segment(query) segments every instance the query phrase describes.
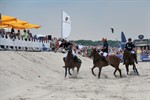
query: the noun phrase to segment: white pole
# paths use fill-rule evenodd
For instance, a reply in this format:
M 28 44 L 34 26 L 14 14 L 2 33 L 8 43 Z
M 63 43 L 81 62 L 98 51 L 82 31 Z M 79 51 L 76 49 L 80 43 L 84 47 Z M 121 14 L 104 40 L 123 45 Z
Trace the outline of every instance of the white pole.
M 61 10 L 61 38 L 63 38 L 63 10 Z

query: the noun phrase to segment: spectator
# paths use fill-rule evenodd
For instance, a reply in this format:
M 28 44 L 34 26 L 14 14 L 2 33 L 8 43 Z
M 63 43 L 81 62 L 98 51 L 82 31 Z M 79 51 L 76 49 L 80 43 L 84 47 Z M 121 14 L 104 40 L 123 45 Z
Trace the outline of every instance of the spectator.
M 1 37 L 4 37 L 5 34 L 6 36 L 5 29 L 0 29 L 0 33 Z
M 28 36 L 29 41 L 33 39 L 32 32 L 31 34 L 30 30 L 27 30 Z
M 15 35 L 18 39 L 19 40 L 20 40 L 20 36 L 21 36 L 20 30 L 17 30 L 17 33 Z
M 24 30 L 23 38 L 24 38 L 26 42 L 28 39 L 28 32 L 27 34 L 26 30 Z
M 15 31 L 13 27 L 12 26 L 11 31 L 9 34 L 10 39 L 16 38 L 15 35 Z

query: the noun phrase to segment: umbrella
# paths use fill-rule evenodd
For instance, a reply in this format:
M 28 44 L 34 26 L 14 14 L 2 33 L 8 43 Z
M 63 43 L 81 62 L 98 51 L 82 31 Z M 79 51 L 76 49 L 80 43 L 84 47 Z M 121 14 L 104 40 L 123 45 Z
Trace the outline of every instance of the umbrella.
M 1 19 L 2 24 L 4 22 L 12 21 L 16 21 L 18 19 L 16 18 L 11 16 L 3 15 L 2 16 L 2 21 Z
M 36 28 L 37 29 L 41 27 L 40 25 L 32 24 L 22 20 L 20 20 L 14 17 L 10 16 L 2 15 L 2 19 L 0 25 L 0 26 L 4 28 L 5 26 L 5 28 L 9 28 L 13 27 L 15 29 L 25 29 Z
M 25 29 L 36 28 L 37 29 L 41 27 L 42 26 L 38 25 L 29 23 L 24 25 Z
M 10 21 L 2 22 L 1 25 L 6 28 L 10 28 L 13 27 L 15 29 L 24 29 L 24 25 L 28 23 L 28 22 L 21 20 L 17 19 L 17 21 Z
M 22 24 L 23 25 L 28 23 L 28 22 L 21 20 L 17 19 L 16 21 L 9 21 L 3 22 L 0 24 L 5 25 L 11 25 L 18 24 Z

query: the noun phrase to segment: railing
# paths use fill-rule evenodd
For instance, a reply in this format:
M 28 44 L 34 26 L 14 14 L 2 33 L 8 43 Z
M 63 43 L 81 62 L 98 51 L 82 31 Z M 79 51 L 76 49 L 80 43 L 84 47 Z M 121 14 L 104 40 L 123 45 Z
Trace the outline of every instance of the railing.
M 48 51 L 51 50 L 51 42 L 50 40 L 44 41 L 42 41 L 34 39 L 31 41 L 32 40 L 28 41 L 30 40 L 25 41 L 24 39 L 17 40 L 19 39 L 11 39 L 8 37 L 9 38 L 3 37 L 0 36 L 0 49 L 3 50 L 19 50 L 34 51 L 46 51 L 44 50 Z

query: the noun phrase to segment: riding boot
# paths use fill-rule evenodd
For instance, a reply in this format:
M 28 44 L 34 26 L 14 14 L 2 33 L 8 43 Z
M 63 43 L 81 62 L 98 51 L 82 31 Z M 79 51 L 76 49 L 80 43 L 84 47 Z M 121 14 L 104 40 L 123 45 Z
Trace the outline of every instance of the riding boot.
M 66 61 L 66 59 L 67 58 L 63 57 L 64 65 Z M 62 67 L 65 68 L 65 66 Z
M 138 64 L 137 57 L 136 53 L 134 56 L 134 57 L 136 64 Z
M 123 60 L 123 65 L 125 65 L 125 57 Z
M 78 60 L 77 56 L 74 56 L 74 62 L 78 62 Z
M 108 63 L 108 62 L 104 56 L 102 56 L 102 60 Z
M 66 60 L 66 58 L 64 56 L 63 59 L 64 63 Z

